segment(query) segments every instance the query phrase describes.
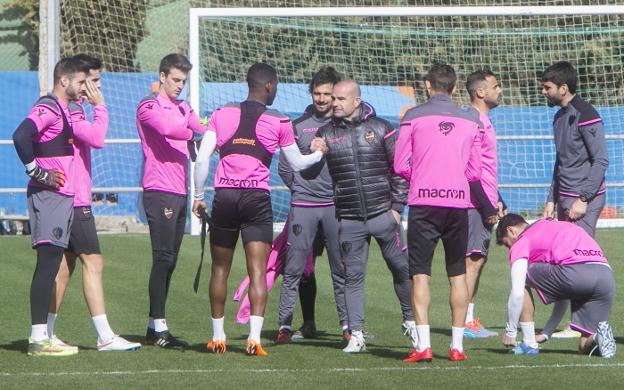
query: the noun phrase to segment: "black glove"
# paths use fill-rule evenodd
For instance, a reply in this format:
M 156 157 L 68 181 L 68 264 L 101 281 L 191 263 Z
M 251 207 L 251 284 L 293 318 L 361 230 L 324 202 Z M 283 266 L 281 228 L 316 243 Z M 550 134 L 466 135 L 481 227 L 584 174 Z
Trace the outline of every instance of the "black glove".
M 63 172 L 55 169 L 47 170 L 36 165 L 35 168 L 31 170 L 26 172 L 32 179 L 41 184 L 58 189 L 64 185 L 65 181 L 65 177 Z

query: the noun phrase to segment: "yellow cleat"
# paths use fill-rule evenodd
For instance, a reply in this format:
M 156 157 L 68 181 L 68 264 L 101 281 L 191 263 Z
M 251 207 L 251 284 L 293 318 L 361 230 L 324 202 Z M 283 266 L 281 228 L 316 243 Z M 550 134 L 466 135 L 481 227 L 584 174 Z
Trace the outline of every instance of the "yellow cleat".
M 252 340 L 248 340 L 247 342 L 246 349 L 246 354 L 250 356 L 266 356 L 267 354 L 260 343 L 256 343 L 256 342 Z
M 223 340 L 215 340 L 217 341 L 212 341 L 207 344 L 207 349 L 211 352 L 217 354 L 223 354 L 227 351 L 227 347 L 225 341 Z

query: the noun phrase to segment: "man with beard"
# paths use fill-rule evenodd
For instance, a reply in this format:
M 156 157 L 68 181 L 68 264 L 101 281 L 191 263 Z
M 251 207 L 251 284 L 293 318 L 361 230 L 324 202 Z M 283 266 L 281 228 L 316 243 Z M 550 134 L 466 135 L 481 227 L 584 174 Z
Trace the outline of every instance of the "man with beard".
M 495 75 L 489 70 L 479 70 L 470 74 L 467 79 L 466 87 L 472 103 L 469 110 L 477 114 L 483 125 L 483 136 L 480 149 L 482 166 L 481 183 L 489 202 L 498 209 L 499 217 L 503 216 L 506 210 L 498 192 L 496 135 L 489 117 L 490 110 L 498 106 L 502 99 L 502 90 Z M 487 259 L 493 225 L 489 224 L 481 213 L 475 200 L 471 200 L 473 208 L 468 208 L 468 244 L 466 254 L 466 279 L 469 301 L 465 327 L 464 336 L 471 339 L 492 337 L 498 334 L 483 327 L 478 318 L 474 316 L 474 301 L 479 285 L 480 276 Z
M 318 167 L 297 173 L 293 172 L 286 160 L 284 155 L 280 155 L 279 174 L 291 191 L 291 208 L 288 220 L 288 247 L 280 293 L 279 328 L 276 340 L 277 344 L 285 344 L 294 339 L 310 338 L 315 336 L 314 306 L 316 293 L 316 284 L 314 272 L 306 277 L 304 271 L 309 250 L 314 247 L 314 256 L 320 256 L 315 237 L 320 234 L 322 238 L 320 253 L 325 245 L 327 249 L 339 319 L 344 336 L 348 335 L 348 323 L 344 299 L 344 272 L 340 253 L 338 221 L 336 217 L 332 180 L 326 164 L 323 160 Z M 340 77 L 333 67 L 324 67 L 313 76 L 309 86 L 313 104 L 307 107 L 304 114 L 293 122 L 297 144 L 302 153 L 309 153 L 311 143 L 318 129 L 330 121 L 332 114 L 332 90 L 334 85 L 340 81 Z M 297 293 L 299 291 L 304 322 L 300 329 L 293 334 L 291 327 Z
M 70 102 L 77 100 L 86 92 L 86 74 L 78 60 L 71 58 L 64 58 L 57 63 L 54 70 L 54 85 L 52 93 L 39 99 L 27 117 L 14 132 L 13 139 L 17 153 L 31 179 L 28 185 L 27 198 L 32 236 L 32 247 L 37 251 L 37 262 L 31 285 L 30 294 L 32 327 L 28 348 L 28 355 L 43 356 L 62 356 L 75 354 L 79 350 L 61 348 L 52 341 L 47 329 L 48 306 L 54 291 L 54 282 L 62 260 L 64 250 L 67 248 L 72 224 L 75 184 L 73 180 L 72 169 L 74 152 L 73 141 L 72 117 L 68 108 Z
M 543 215 L 544 217 L 553 218 L 556 204 L 558 219 L 575 223 L 584 229 L 590 236 L 594 236 L 598 218 L 605 203 L 606 192 L 605 175 L 608 165 L 608 161 L 603 121 L 594 107 L 576 94 L 578 78 L 576 69 L 568 62 L 562 61 L 552 65 L 545 70 L 542 77 L 543 86 L 542 93 L 546 98 L 549 107 L 559 106 L 560 110 L 556 114 L 553 122 L 556 156 L 551 185 Z M 570 331 L 569 327 L 563 331 L 555 333 L 552 337 L 578 337 L 579 333 Z

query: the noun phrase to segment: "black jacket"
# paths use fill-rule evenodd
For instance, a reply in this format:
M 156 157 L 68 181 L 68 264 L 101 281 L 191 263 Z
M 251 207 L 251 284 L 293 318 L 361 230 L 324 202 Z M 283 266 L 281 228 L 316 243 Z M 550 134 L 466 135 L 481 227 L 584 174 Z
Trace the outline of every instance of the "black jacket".
M 401 213 L 406 202 L 409 182 L 394 174 L 393 167 L 395 144 L 398 134 L 389 122 L 377 117 L 372 106 L 362 102 L 359 116 L 349 122 L 335 117 L 327 124 L 318 129 L 317 135 L 325 139 L 329 150 L 325 157 L 333 183 L 337 218 L 367 220 L 392 209 Z

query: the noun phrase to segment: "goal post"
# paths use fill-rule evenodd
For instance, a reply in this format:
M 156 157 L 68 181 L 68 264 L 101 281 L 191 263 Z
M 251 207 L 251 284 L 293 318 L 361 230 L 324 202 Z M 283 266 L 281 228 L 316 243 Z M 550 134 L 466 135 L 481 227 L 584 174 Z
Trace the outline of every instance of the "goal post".
M 559 60 L 570 60 L 580 72 L 579 94 L 595 105 L 605 122 L 610 166 L 607 176 L 607 205 L 598 226 L 624 226 L 624 155 L 624 59 L 619 53 L 624 52 L 624 5 L 599 5 L 593 6 L 347 7 L 279 8 L 190 8 L 189 13 L 189 56 L 193 66 L 190 75 L 189 96 L 192 107 L 202 116 L 230 101 L 240 101 L 246 97 L 245 69 L 254 62 L 266 61 L 276 67 L 281 82 L 274 107 L 294 118 L 311 102 L 306 84 L 316 69 L 324 65 L 334 66 L 343 76 L 360 82 L 364 99 L 375 107 L 378 115 L 396 124 L 406 108 L 425 101 L 421 77 L 434 60 L 452 64 L 458 73 L 457 103 L 468 105 L 468 98 L 464 86 L 465 77 L 472 71 L 484 68 L 493 69 L 504 89 L 503 104 L 491 112 L 499 143 L 499 178 L 501 190 L 511 210 L 535 219 L 539 216 L 549 187 L 554 159 L 552 120 L 556 109 L 549 109 L 540 93 L 540 76 L 545 67 Z M 279 182 L 275 160 L 271 176 L 273 187 L 281 188 L 274 192 L 274 214 L 276 223 L 282 222 L 287 214 L 289 194 Z M 193 217 L 191 232 L 198 235 L 200 223 Z M 191 172 L 191 191 L 194 185 Z

